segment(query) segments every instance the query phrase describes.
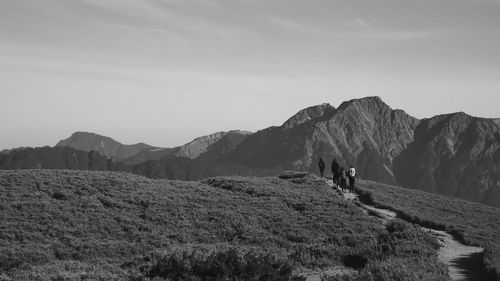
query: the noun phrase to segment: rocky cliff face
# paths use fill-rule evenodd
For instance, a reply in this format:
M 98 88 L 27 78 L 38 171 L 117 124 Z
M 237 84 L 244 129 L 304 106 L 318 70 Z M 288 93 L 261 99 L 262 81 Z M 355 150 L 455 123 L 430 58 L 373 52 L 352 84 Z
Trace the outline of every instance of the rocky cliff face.
M 81 150 L 89 152 L 92 151 L 96 151 L 105 156 L 119 160 L 122 160 L 133 156 L 145 149 L 153 148 L 152 146 L 142 143 L 127 145 L 122 144 L 116 141 L 111 138 L 92 133 L 82 132 L 76 132 L 68 138 L 57 143 L 56 146 L 64 146 L 73 148 L 77 150 Z
M 450 114 L 437 116 L 430 119 L 424 119 L 415 130 L 415 139 L 408 147 L 395 161 L 395 174 L 399 185 L 480 202 L 500 207 L 500 126 L 495 120 L 473 117 L 463 113 Z
M 388 183 L 395 183 L 395 179 L 392 173 L 392 163 L 394 158 L 401 153 L 413 139 L 413 132 L 419 121 L 400 110 L 393 110 L 377 97 L 370 97 L 342 103 L 336 110 L 331 107 L 322 115 L 318 115 L 292 127 L 288 126 L 274 127 L 260 131 L 249 137 L 234 151 L 230 153 L 231 161 L 243 164 L 256 168 L 272 168 L 316 171 L 317 160 L 321 157 L 329 161 L 336 157 L 345 166 L 352 164 L 357 166 L 360 174 L 367 179 L 377 180 Z

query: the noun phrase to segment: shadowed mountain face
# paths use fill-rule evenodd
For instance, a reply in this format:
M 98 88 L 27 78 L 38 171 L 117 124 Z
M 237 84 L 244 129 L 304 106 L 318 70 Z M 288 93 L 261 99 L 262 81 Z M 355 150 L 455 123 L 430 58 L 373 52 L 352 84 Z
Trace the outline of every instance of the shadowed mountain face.
M 175 150 L 175 148 L 147 148 L 145 149 L 140 151 L 136 154 L 128 158 L 121 161 L 122 162 L 129 165 L 134 165 L 142 163 L 149 161 L 156 160 L 166 157 L 169 157 Z
M 143 150 L 155 148 L 151 146 L 143 143 L 141 143 L 130 145 L 125 145 L 116 141 L 111 138 L 92 133 L 82 132 L 76 132 L 67 139 L 59 141 L 55 146 L 64 146 L 73 148 L 79 150 L 88 151 L 96 151 L 105 156 L 119 160 L 122 160 L 133 156 Z
M 21 150 L 29 148 L 30 147 L 17 147 L 19 148 L 8 149 L 4 149 L 0 151 L 0 154 L 8 154 L 12 152 L 17 150 Z
M 401 155 L 395 160 L 395 170 L 398 183 L 404 186 L 480 202 L 500 207 L 500 125 L 490 119 L 477 118 L 461 113 L 454 113 L 423 120 L 415 130 L 415 139 Z
M 39 148 L 28 148 L 15 150 L 5 155 L 0 155 L 0 169 L 10 170 L 17 169 L 61 169 L 84 170 L 107 171 L 126 170 L 125 166 L 110 159 L 102 155 L 95 151 L 88 152 L 67 147 L 43 147 Z

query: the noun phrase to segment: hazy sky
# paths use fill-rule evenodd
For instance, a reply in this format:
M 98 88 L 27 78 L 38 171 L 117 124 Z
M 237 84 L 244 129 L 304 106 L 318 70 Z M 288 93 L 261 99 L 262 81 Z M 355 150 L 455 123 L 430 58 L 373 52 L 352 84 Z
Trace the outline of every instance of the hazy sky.
M 394 108 L 400 108 L 419 118 L 461 110 L 476 116 L 500 118 L 500 0 L 255 0 L 0 0 L 0 148 L 51 145 L 75 131 L 91 131 L 112 137 L 124 143 L 146 142 L 158 146 L 172 146 L 182 144 L 198 136 L 222 130 L 239 129 L 253 131 L 281 123 L 297 111 L 307 106 L 328 102 L 335 106 L 348 99 L 377 95 Z

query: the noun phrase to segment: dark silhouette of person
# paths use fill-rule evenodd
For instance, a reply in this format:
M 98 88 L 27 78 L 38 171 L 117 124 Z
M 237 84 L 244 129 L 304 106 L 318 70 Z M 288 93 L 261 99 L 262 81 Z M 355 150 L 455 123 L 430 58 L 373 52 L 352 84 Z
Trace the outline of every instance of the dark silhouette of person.
M 320 157 L 318 163 L 319 168 L 320 172 L 321 179 L 322 178 L 324 177 L 325 166 L 326 168 L 324 160 Z
M 341 167 L 340 169 L 340 173 L 339 177 L 340 187 L 342 190 L 342 191 L 346 191 L 347 189 L 347 176 L 346 171 L 344 167 Z
M 356 175 L 356 171 L 353 165 L 350 165 L 350 167 L 347 172 L 347 176 L 349 181 L 349 188 L 351 192 L 354 192 L 355 182 Z
M 339 180 L 339 170 L 340 166 L 336 160 L 335 158 L 334 158 L 331 165 L 332 178 L 334 187 L 338 187 L 339 183 L 338 178 Z

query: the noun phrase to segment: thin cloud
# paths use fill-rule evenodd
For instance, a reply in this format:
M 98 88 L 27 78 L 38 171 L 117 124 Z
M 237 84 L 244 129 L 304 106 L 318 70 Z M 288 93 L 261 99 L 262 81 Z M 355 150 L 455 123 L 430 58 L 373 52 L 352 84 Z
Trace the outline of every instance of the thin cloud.
M 384 40 L 420 40 L 437 38 L 451 35 L 454 31 L 446 30 L 418 30 L 404 29 L 382 28 L 377 27 L 375 23 L 369 21 L 361 18 L 356 18 L 344 22 L 344 26 L 349 30 L 348 33 L 355 37 L 379 39 Z

